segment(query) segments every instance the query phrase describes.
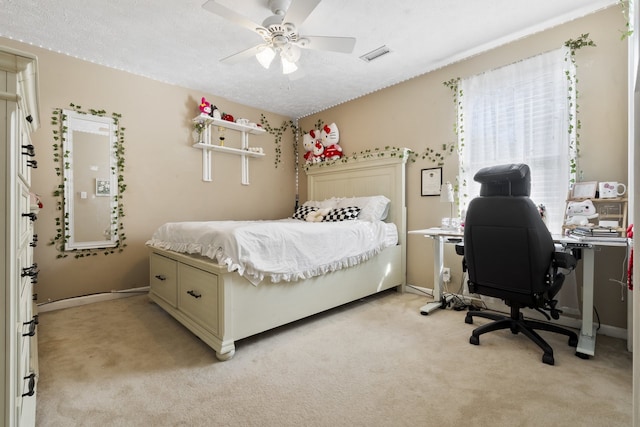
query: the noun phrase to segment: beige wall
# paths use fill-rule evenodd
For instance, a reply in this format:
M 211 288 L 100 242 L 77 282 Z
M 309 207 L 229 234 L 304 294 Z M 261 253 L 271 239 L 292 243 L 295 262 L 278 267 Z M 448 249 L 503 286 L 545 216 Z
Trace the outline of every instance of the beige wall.
M 258 122 L 263 112 L 271 125 L 277 127 L 288 118 L 233 103 L 218 97 L 140 77 L 27 45 L 0 38 L 0 44 L 37 54 L 39 60 L 41 128 L 32 135 L 39 167 L 33 171 L 33 190 L 42 196 L 44 207 L 35 226 L 40 242 L 35 249 L 35 259 L 41 271 L 36 289 L 39 302 L 148 285 L 148 253 L 145 243 L 157 227 L 167 221 L 196 220 L 282 218 L 291 214 L 294 204 L 294 179 L 292 132 L 284 132 L 282 147 L 282 163 L 275 167 L 275 150 L 274 137 L 268 134 L 250 137 L 250 145 L 263 147 L 267 155 L 263 158 L 250 160 L 250 186 L 241 185 L 240 157 L 226 154 L 214 154 L 214 182 L 202 182 L 202 151 L 193 148 L 191 119 L 197 115 L 200 98 L 205 96 L 223 111 Z M 51 194 L 62 181 L 55 173 L 53 158 L 53 127 L 50 119 L 54 108 L 67 108 L 72 102 L 85 108 L 101 109 L 122 114 L 121 125 L 125 127 L 125 182 L 127 186 L 124 196 L 125 210 L 124 226 L 128 245 L 122 253 L 77 259 L 71 257 L 56 259 L 57 252 L 48 243 L 55 234 L 56 201 Z M 239 147 L 239 134 L 227 130 L 225 145 Z
M 626 27 L 624 19 L 617 6 L 476 56 L 300 120 L 300 126 L 307 131 L 320 119 L 326 123 L 336 122 L 340 130 L 341 144 L 346 154 L 372 148 L 389 146 L 406 147 L 421 153 L 428 147 L 437 150 L 444 144 L 455 142 L 453 127 L 455 114 L 451 91 L 442 83 L 454 77 L 466 77 L 508 64 L 543 52 L 561 47 L 566 40 L 587 32 L 598 47 L 581 49 L 577 55 L 579 86 L 580 118 L 582 122 L 579 165 L 585 181 L 615 180 L 626 183 L 627 171 L 626 43 L 620 40 L 620 31 Z M 603 323 L 626 329 L 626 302 L 621 301 L 621 287 L 608 279 L 622 279 L 623 252 L 619 250 L 607 250 L 596 254 L 596 307 Z M 421 229 L 439 224 L 441 217 L 449 216 L 449 205 L 440 203 L 437 197 L 420 197 L 420 169 L 437 166 L 428 160 L 419 159 L 409 164 L 407 181 L 408 229 Z M 408 239 L 407 279 L 410 284 L 432 288 L 432 241 L 419 236 L 410 235 Z M 447 247 L 446 264 L 452 268 L 452 290 L 457 290 L 461 279 L 460 260 L 455 254 L 452 247 Z M 446 157 L 443 172 L 445 181 L 455 182 L 458 165 L 456 155 Z M 392 54 L 380 60 L 394 60 Z
M 35 53 L 39 57 L 42 127 L 34 134 L 39 166 L 34 172 L 34 189 L 42 196 L 45 206 L 35 226 L 41 242 L 35 254 L 41 273 L 37 289 L 39 302 L 106 291 L 147 285 L 148 264 L 145 243 L 157 226 L 167 221 L 218 219 L 282 218 L 289 215 L 293 208 L 295 189 L 291 132 L 285 132 L 282 147 L 282 163 L 274 168 L 275 146 L 272 135 L 252 137 L 251 145 L 263 146 L 268 156 L 250 161 L 250 187 L 240 185 L 240 159 L 234 156 L 214 154 L 214 183 L 204 183 L 201 179 L 201 151 L 192 148 L 190 120 L 197 112 L 197 104 L 203 94 L 224 111 L 258 121 L 261 111 L 205 94 L 96 65 L 5 39 L 0 38 L 1 44 Z M 580 117 L 582 121 L 580 166 L 584 180 L 615 180 L 626 183 L 626 43 L 620 41 L 619 30 L 624 29 L 624 19 L 617 6 L 604 11 L 493 50 L 300 120 L 301 127 L 307 131 L 320 119 L 338 124 L 345 154 L 383 146 L 408 147 L 418 152 L 456 141 L 452 126 L 455 115 L 451 92 L 441 83 L 454 77 L 466 77 L 562 46 L 566 40 L 587 32 L 599 46 L 580 50 L 577 57 L 579 67 Z M 60 181 L 54 171 L 50 117 L 53 108 L 66 107 L 72 102 L 90 108 L 121 113 L 126 139 L 125 229 L 128 246 L 122 254 L 79 259 L 56 259 L 56 250 L 45 244 L 54 236 L 55 200 L 51 195 Z M 596 305 L 603 323 L 625 328 L 626 303 L 621 301 L 620 290 L 609 278 L 621 279 L 621 251 L 597 253 L 597 278 Z M 436 197 L 420 197 L 420 169 L 436 166 L 431 161 L 419 159 L 408 166 L 408 229 L 425 228 L 439 223 L 441 217 L 448 216 L 448 207 Z M 430 240 L 412 235 L 408 240 L 408 282 L 420 286 L 431 287 L 433 253 Z M 448 247 L 445 264 L 452 267 L 454 291 L 461 278 L 460 259 Z M 457 172 L 457 157 L 446 157 L 444 179 L 454 182 Z M 288 118 L 264 112 L 272 125 L 277 126 Z M 301 201 L 306 200 L 306 179 L 301 172 L 300 181 Z

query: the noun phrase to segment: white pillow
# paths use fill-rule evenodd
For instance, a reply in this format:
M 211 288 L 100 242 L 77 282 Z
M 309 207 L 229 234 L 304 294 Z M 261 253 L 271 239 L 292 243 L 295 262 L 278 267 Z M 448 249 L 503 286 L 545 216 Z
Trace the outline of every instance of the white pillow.
M 337 205 L 340 200 L 342 200 L 341 198 L 337 198 L 334 197 L 320 201 L 314 201 L 312 200 L 304 202 L 302 206 L 319 208 L 322 209 L 328 208 L 330 209 L 338 207 Z
M 377 196 L 359 197 L 344 198 L 339 200 L 336 207 L 343 207 L 356 206 L 361 209 L 359 214 L 358 219 L 368 221 L 382 221 L 386 219 L 389 211 L 390 201 L 387 197 L 381 195 Z

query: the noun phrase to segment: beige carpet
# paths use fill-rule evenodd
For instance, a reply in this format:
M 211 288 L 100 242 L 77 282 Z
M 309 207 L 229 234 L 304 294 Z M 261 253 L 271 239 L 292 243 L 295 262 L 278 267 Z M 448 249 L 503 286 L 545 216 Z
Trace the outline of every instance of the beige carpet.
M 39 337 L 40 378 L 37 399 L 37 426 L 464 426 L 627 426 L 631 424 L 632 357 L 623 341 L 599 335 L 594 359 L 583 360 L 576 357 L 564 338 L 542 332 L 554 348 L 556 365 L 550 366 L 541 363 L 541 351 L 524 336 L 502 331 L 483 336 L 479 347 L 467 342 L 473 326 L 464 323 L 464 312 L 446 310 L 423 316 L 418 313 L 426 297 L 392 292 L 354 303 L 236 343 L 236 356 L 228 362 L 218 362 L 213 351 L 143 295 L 40 314 Z M 476 325 L 487 321 L 478 318 Z

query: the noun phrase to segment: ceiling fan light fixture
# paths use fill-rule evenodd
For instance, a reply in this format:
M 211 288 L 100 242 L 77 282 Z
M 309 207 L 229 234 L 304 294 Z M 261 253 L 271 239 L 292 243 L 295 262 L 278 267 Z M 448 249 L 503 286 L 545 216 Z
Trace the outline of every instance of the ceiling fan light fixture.
M 269 46 L 265 46 L 261 49 L 260 49 L 256 55 L 256 58 L 261 65 L 266 69 L 270 69 L 269 68 L 272 62 L 276 55 L 276 52 Z
M 298 69 L 297 65 L 293 62 L 287 59 L 285 56 L 281 55 L 281 60 L 282 64 L 283 74 L 290 74 L 294 72 Z
M 281 56 L 291 62 L 296 63 L 300 59 L 301 55 L 301 51 L 299 47 L 290 43 L 285 45 L 281 49 Z

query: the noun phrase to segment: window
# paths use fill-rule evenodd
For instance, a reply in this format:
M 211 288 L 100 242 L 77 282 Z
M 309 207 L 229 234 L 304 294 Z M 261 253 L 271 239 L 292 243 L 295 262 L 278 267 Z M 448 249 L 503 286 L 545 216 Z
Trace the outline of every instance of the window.
M 575 117 L 575 111 L 571 113 L 572 104 L 568 95 L 569 86 L 567 75 L 575 75 L 570 69 L 572 61 L 565 61 L 566 49 L 558 49 L 489 72 L 463 79 L 459 83 L 462 92 L 459 115 L 460 179 L 460 208 L 465 209 L 471 199 L 479 194 L 479 184 L 472 180 L 478 170 L 487 166 L 510 163 L 525 163 L 529 165 L 532 173 L 531 198 L 536 204 L 544 204 L 547 210 L 548 226 L 553 233 L 560 233 L 570 180 L 570 162 L 577 155 L 570 147 L 569 120 Z

